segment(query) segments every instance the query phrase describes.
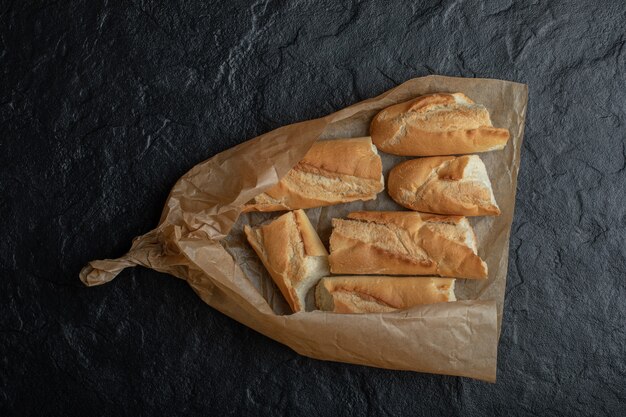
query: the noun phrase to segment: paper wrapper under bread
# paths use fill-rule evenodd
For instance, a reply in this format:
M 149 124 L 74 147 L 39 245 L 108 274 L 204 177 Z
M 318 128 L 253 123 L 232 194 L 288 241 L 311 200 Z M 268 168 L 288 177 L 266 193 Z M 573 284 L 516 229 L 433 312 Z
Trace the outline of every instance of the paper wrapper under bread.
M 157 228 L 135 239 L 129 252 L 119 259 L 90 262 L 80 273 L 81 281 L 90 286 L 107 283 L 126 267 L 141 265 L 185 279 L 203 301 L 219 311 L 304 355 L 314 358 L 393 369 L 463 376 L 495 382 L 497 353 L 508 261 L 508 250 L 527 101 L 527 87 L 522 84 L 497 80 L 429 76 L 410 80 L 374 98 L 358 103 L 322 118 L 285 126 L 238 145 L 199 164 L 179 179 L 171 191 Z M 508 128 L 512 137 L 504 150 L 481 154 L 492 182 L 495 196 L 502 211 L 501 216 L 470 219 L 477 235 L 479 253 L 489 266 L 488 280 L 458 280 L 456 287 L 457 302 L 420 306 L 404 311 L 379 314 L 345 315 L 319 311 L 290 314 L 283 298 L 245 239 L 242 229 L 245 224 L 255 225 L 281 213 L 248 213 L 240 216 L 242 206 L 256 195 L 272 187 L 302 158 L 314 141 L 334 138 L 366 136 L 373 116 L 382 108 L 433 92 L 462 92 L 489 109 L 494 126 Z M 324 242 L 328 243 L 331 219 L 359 210 L 402 210 L 383 191 L 374 201 L 352 203 L 307 210 L 307 214 Z M 385 176 L 393 165 L 408 158 L 382 154 Z

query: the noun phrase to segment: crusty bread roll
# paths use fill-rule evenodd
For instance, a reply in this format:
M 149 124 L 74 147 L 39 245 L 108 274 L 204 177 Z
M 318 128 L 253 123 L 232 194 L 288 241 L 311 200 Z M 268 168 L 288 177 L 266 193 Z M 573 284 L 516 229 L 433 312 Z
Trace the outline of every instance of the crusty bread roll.
M 442 214 L 470 216 L 499 215 L 500 210 L 496 202 L 485 166 L 478 155 L 466 155 L 457 157 L 447 156 L 422 158 L 406 161 L 397 165 L 390 171 L 388 179 L 388 192 L 392 199 L 404 207 L 423 212 Z
M 322 277 L 329 274 L 328 261 L 328 253 L 306 215 L 301 209 L 284 214 L 268 224 L 253 228 L 244 225 L 244 230 L 248 240 L 284 296 L 294 312 L 304 311 L 306 304 L 305 300 L 308 292 Z
M 308 208 L 331 205 L 359 200 L 371 200 L 376 198 L 376 194 L 383 190 L 384 184 L 381 159 L 369 136 L 361 138 L 341 139 L 315 142 L 301 161 L 283 177 L 277 185 L 257 196 L 245 206 L 243 211 L 275 211 Z
M 327 277 L 321 279 L 316 288 L 316 305 L 321 310 L 339 313 L 376 313 L 393 311 L 399 309 L 406 309 L 418 305 L 442 302 L 456 301 L 454 290 L 454 279 L 430 277 L 347 276 Z
M 333 219 L 333 228 L 330 240 L 330 254 L 329 259 L 331 272 L 335 274 L 378 274 L 401 275 L 437 275 L 450 277 L 482 279 L 487 277 L 487 265 L 477 254 L 476 240 L 473 230 L 465 217 L 457 216 L 445 216 L 413 212 L 354 212 L 349 214 L 347 220 Z
M 476 104 L 462 93 L 439 93 L 422 96 L 416 99 L 388 107 L 377 114 L 371 123 L 370 132 L 373 142 L 379 150 L 396 155 L 427 156 L 462 154 L 491 151 L 504 148 L 509 138 L 508 129 L 493 128 L 488 110 L 482 105 Z

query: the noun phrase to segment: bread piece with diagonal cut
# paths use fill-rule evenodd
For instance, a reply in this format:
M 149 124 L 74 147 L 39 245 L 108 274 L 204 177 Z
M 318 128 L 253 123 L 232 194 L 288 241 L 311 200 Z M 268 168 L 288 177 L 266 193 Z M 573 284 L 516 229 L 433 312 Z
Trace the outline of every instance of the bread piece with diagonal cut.
M 488 278 L 487 264 L 478 256 L 475 234 L 466 218 L 461 216 L 445 216 L 415 212 L 353 212 L 348 215 L 348 219 L 333 219 L 333 228 L 330 240 L 330 253 L 329 260 L 331 272 L 335 274 L 351 274 L 418 275 L 436 275 L 450 277 L 480 279 Z
M 441 214 L 470 216 L 499 215 L 500 210 L 495 200 L 490 181 L 484 164 L 478 155 L 465 155 L 460 157 L 448 156 L 421 158 L 406 161 L 397 165 L 390 171 L 388 179 L 388 192 L 394 201 L 403 206 L 417 211 Z
M 382 110 L 374 118 L 370 127 L 370 133 L 373 142 L 379 150 L 396 155 L 419 156 L 431 156 L 476 153 L 496 150 L 504 148 L 509 138 L 509 133 L 507 129 L 493 127 L 489 112 L 485 106 L 475 103 L 463 93 L 437 93 L 421 96 L 413 100 L 393 105 Z
M 267 224 L 256 227 L 244 226 L 244 230 L 249 242 L 294 312 L 305 311 L 307 292 L 316 285 L 320 278 L 329 274 L 328 261 L 328 253 L 306 215 L 302 209 L 286 213 Z

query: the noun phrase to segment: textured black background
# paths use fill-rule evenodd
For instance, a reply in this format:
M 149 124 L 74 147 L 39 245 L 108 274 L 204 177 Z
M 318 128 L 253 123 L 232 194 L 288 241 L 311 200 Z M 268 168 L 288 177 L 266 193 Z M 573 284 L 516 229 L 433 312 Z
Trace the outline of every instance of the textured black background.
M 390 415 L 536 415 L 541 416 L 626 415 L 626 242 L 626 130 L 626 5 L 621 1 L 525 1 L 357 2 L 312 1 L 276 2 L 185 2 L 171 7 L 160 1 L 82 1 L 32 2 L 0 1 L 0 269 L 0 414 L 5 415 Z M 154 228 L 169 189 L 180 175 L 196 163 L 249 138 L 288 123 L 321 116 L 377 94 L 409 78 L 430 74 L 509 79 L 529 84 L 530 99 L 519 184 L 496 385 L 459 378 L 375 369 L 308 359 L 226 317 L 202 303 L 183 281 L 141 268 L 125 271 L 110 285 L 87 289 L 78 280 L 78 271 L 88 260 L 123 255 L 133 237 Z

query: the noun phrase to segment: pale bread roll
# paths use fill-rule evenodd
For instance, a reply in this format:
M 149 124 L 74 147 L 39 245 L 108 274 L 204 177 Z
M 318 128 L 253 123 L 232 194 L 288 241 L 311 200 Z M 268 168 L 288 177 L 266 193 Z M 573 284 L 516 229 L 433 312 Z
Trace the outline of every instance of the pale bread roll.
M 320 278 L 329 274 L 328 259 L 328 253 L 303 210 L 296 210 L 285 214 L 267 224 L 252 228 L 246 225 L 244 230 L 248 240 L 284 296 L 294 312 L 305 311 L 306 297 L 310 289 L 316 285 Z
M 378 274 L 401 275 L 437 275 L 449 277 L 480 279 L 487 278 L 487 265 L 477 254 L 476 239 L 473 230 L 465 217 L 457 216 L 445 216 L 413 212 L 355 212 L 349 214 L 347 219 L 332 219 L 333 228 L 330 240 L 330 253 L 329 260 L 331 272 L 335 274 Z
M 507 129 L 493 127 L 488 110 L 482 105 L 475 103 L 462 93 L 438 93 L 419 97 L 413 100 L 397 104 L 384 109 L 375 116 L 370 127 L 370 132 L 373 142 L 379 150 L 396 155 L 421 156 L 430 156 L 475 153 L 503 149 L 510 137 Z
M 447 156 L 422 158 L 406 161 L 397 165 L 390 171 L 388 179 L 388 192 L 394 201 L 407 208 L 423 212 L 443 214 L 469 216 L 500 215 L 500 210 L 496 202 L 485 166 L 478 155 L 466 155 L 457 157 Z
M 337 277 L 325 277 L 321 279 L 316 288 L 316 305 L 321 310 L 339 313 L 380 313 L 409 308 L 417 305 L 456 301 L 454 290 L 455 279 L 430 277 L 400 277 L 378 276 L 341 276 Z
M 382 173 L 382 161 L 370 137 L 342 139 L 315 142 L 302 160 L 291 169 L 276 186 L 257 196 L 245 206 L 243 211 L 275 211 L 319 207 L 360 200 L 365 201 L 375 199 L 377 194 L 385 188 Z

